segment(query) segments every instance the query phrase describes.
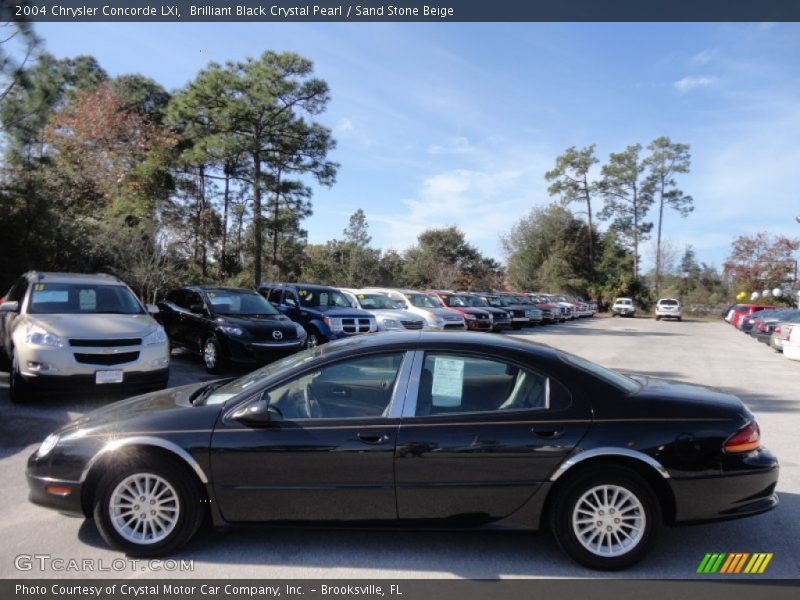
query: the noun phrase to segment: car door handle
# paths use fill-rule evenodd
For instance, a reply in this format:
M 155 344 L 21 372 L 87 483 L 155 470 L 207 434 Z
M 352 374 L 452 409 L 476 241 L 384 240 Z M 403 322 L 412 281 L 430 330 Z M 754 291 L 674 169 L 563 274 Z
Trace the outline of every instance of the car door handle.
M 548 427 L 533 427 L 531 430 L 536 436 L 545 439 L 558 439 L 564 435 L 564 429 L 557 429 L 552 427 Z
M 384 433 L 358 433 L 357 436 L 360 441 L 364 443 L 376 445 L 381 444 L 389 440 L 389 436 Z
M 348 397 L 349 393 L 347 389 L 341 388 L 335 388 L 330 390 L 329 390 L 328 394 L 331 396 L 340 397 Z

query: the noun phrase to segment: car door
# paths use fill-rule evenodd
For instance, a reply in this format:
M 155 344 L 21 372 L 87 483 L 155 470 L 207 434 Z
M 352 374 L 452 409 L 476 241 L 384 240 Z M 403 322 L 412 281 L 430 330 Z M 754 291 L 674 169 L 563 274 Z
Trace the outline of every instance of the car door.
M 0 348 L 4 350 L 7 356 L 10 356 L 11 339 L 15 321 L 19 318 L 24 298 L 28 288 L 28 280 L 24 277 L 20 277 L 11 288 L 5 297 L 5 302 L 19 302 L 19 309 L 15 312 L 0 312 Z
M 172 291 L 162 300 L 157 303 L 159 310 L 157 317 L 163 326 L 172 344 L 180 346 L 185 344 L 185 337 L 181 330 L 182 326 L 181 313 L 186 310 L 183 306 L 185 304 L 184 300 L 187 294 L 186 290 L 179 289 Z
M 501 519 L 511 514 L 528 500 L 576 445 L 588 429 L 590 417 L 589 408 L 573 400 L 570 390 L 543 369 L 536 368 L 525 362 L 470 353 L 444 351 L 421 351 L 416 358 L 397 442 L 395 467 L 399 518 L 403 520 L 445 519 L 474 524 Z
M 211 449 L 211 466 L 217 503 L 224 518 L 232 522 L 397 520 L 394 480 L 394 453 L 400 413 L 411 365 L 411 353 L 397 351 L 349 358 L 308 370 L 253 396 L 244 402 L 268 401 L 281 418 L 262 427 L 244 425 L 230 416 L 242 406 L 225 411 L 213 434 Z

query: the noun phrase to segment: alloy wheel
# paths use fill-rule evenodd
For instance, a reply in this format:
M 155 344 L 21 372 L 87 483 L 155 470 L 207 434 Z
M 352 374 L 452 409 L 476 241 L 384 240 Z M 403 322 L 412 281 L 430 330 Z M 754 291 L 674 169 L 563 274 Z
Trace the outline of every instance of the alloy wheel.
M 113 491 L 110 497 L 108 509 L 111 523 L 117 533 L 128 542 L 145 545 L 158 543 L 170 535 L 177 525 L 180 514 L 180 501 L 176 491 L 169 481 L 158 475 L 150 473 L 135 473 L 122 480 Z
M 598 485 L 586 491 L 575 504 L 572 515 L 572 526 L 574 534 L 582 546 L 595 555 L 603 557 L 616 557 L 626 554 L 635 548 L 641 540 L 646 526 L 646 515 L 641 500 L 633 493 L 624 487 L 616 485 Z

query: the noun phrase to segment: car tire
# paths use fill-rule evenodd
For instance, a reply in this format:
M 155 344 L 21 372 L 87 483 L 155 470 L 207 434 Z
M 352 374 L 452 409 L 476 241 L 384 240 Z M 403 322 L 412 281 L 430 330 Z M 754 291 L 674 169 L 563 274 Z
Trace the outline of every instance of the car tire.
M 661 506 L 652 490 L 645 480 L 634 471 L 622 467 L 610 468 L 595 470 L 586 470 L 564 482 L 558 489 L 551 505 L 550 526 L 558 544 L 564 552 L 577 562 L 592 569 L 609 571 L 625 569 L 639 562 L 647 553 L 656 539 L 662 520 Z M 604 496 L 605 492 L 617 495 Z M 613 513 L 626 516 L 615 517 Z
M 94 495 L 93 513 L 95 522 L 102 537 L 109 545 L 135 557 L 153 557 L 172 553 L 187 543 L 199 529 L 206 514 L 202 507 L 206 495 L 200 484 L 184 466 L 171 459 L 155 458 L 146 458 L 140 461 L 117 468 L 104 475 L 99 482 Z M 144 520 L 137 517 L 134 511 L 141 510 L 141 498 L 145 498 L 144 502 L 155 507 Z M 138 499 L 133 495 L 133 491 L 143 494 Z M 131 509 L 124 514 L 127 506 Z
M 517 323 L 512 323 L 512 326 L 511 326 L 513 330 L 519 330 L 526 326 L 525 324 Z
M 206 371 L 211 374 L 219 374 L 223 372 L 227 366 L 227 361 L 219 341 L 215 336 L 211 336 L 204 341 L 201 351 L 201 357 Z
M 312 329 L 308 331 L 306 342 L 306 348 L 311 349 L 316 347 L 325 343 L 326 340 L 324 338 L 316 329 Z
M 658 314 L 655 318 L 656 321 L 660 321 L 661 320 L 661 316 L 658 316 Z
M 9 397 L 11 402 L 17 404 L 24 404 L 31 400 L 32 394 L 29 385 L 21 375 L 15 350 L 12 350 L 11 364 L 9 374 Z

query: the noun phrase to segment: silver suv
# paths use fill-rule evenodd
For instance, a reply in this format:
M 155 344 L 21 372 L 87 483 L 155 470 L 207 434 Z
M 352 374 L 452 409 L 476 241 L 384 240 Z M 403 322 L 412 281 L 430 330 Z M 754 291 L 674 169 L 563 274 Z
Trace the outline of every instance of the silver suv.
M 425 323 L 424 319 L 406 310 L 402 309 L 400 304 L 391 299 L 388 295 L 373 291 L 349 289 L 339 289 L 351 302 L 354 308 L 359 308 L 372 313 L 376 318 L 378 331 L 423 330 Z
M 29 399 L 34 392 L 66 390 L 74 386 L 105 391 L 146 391 L 166 387 L 169 373 L 169 343 L 164 330 L 148 313 L 158 311 L 155 307 L 145 308 L 128 286 L 113 276 L 58 273 L 29 272 L 18 279 L 0 303 L 0 358 L 5 358 L 10 367 L 10 393 L 12 402 L 22 402 Z
M 672 318 L 682 321 L 682 307 L 680 303 L 677 299 L 667 298 L 658 299 L 655 310 L 655 316 L 656 320 L 660 320 L 663 318 Z

